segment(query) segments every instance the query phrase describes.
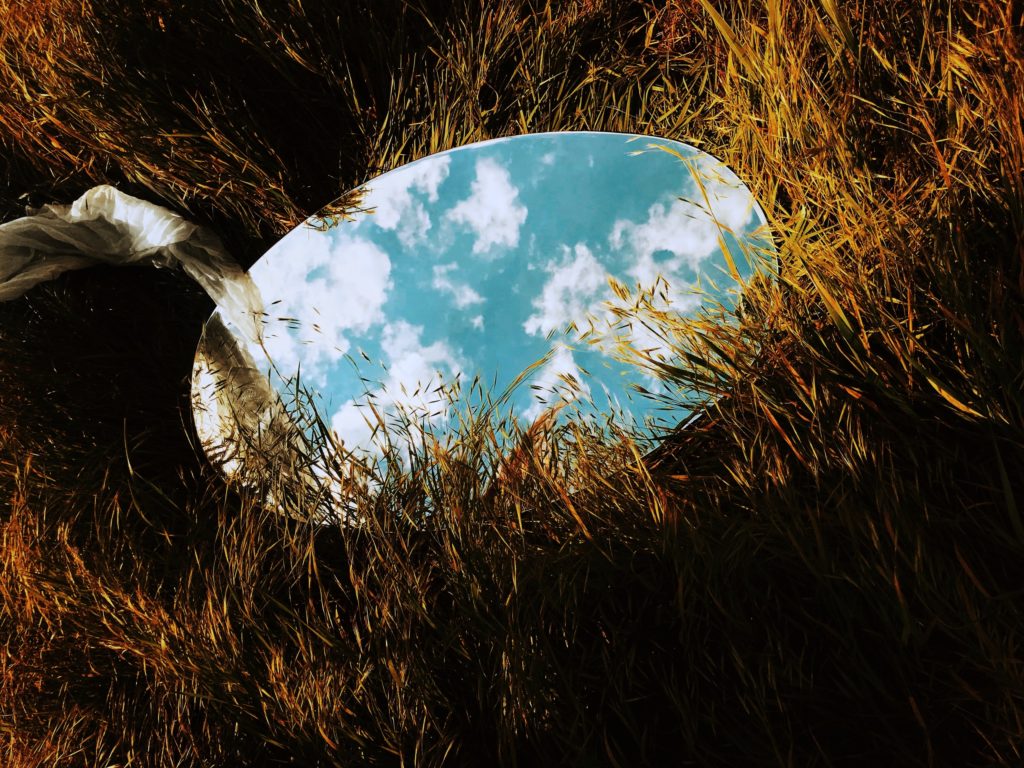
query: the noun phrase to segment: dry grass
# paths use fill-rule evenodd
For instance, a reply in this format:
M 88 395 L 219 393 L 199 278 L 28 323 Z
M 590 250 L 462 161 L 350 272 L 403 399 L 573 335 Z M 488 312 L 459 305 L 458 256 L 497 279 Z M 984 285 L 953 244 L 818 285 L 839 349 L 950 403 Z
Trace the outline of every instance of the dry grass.
M 0 128 L 9 212 L 20 194 L 67 199 L 98 180 L 141 190 L 217 226 L 243 253 L 332 196 L 379 171 L 462 142 L 525 131 L 582 128 L 650 132 L 692 142 L 726 160 L 762 201 L 781 249 L 780 279 L 749 284 L 738 324 L 712 316 L 674 325 L 679 361 L 663 371 L 680 389 L 722 397 L 644 462 L 625 439 L 546 428 L 502 439 L 502 420 L 477 414 L 455 448 L 425 448 L 410 467 L 351 487 L 364 525 L 343 529 L 303 525 L 222 484 L 190 447 L 185 381 L 207 304 L 173 274 L 94 272 L 71 276 L 1 310 L 0 435 L 4 505 L 0 536 L 0 742 L 12 765 L 538 764 L 1019 765 L 1024 757 L 1024 672 L 1018 651 L 1024 626 L 1024 295 L 1024 35 L 1020 3 L 628 2 L 374 4 L 371 16 L 312 1 L 274 6 L 227 0 L 211 4 L 0 2 Z M 280 495 L 298 515 L 315 504 L 301 488 Z

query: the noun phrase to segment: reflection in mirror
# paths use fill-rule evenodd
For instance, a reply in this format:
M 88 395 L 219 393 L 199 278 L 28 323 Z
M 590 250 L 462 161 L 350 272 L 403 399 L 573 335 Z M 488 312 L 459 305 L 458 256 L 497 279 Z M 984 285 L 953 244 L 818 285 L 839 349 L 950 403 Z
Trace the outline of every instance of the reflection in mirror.
M 384 437 L 400 424 L 412 442 L 426 430 L 436 438 L 455 428 L 454 403 L 501 392 L 522 377 L 505 402 L 524 426 L 541 417 L 609 418 L 641 435 L 675 426 L 687 413 L 660 411 L 658 401 L 642 394 L 663 392 L 656 363 L 672 361 L 673 351 L 659 320 L 669 314 L 696 314 L 704 301 L 734 305 L 739 284 L 772 252 L 763 212 L 737 177 L 712 156 L 673 140 L 603 133 L 553 133 L 482 142 L 421 159 L 367 182 L 360 210 L 350 217 L 312 217 L 281 240 L 249 270 L 266 307 L 261 341 L 252 341 L 215 313 L 199 346 L 193 389 L 197 426 L 208 454 L 231 473 L 253 442 L 302 451 L 304 427 L 288 423 L 289 406 L 300 391 L 312 393 L 313 403 L 343 448 L 368 457 L 381 452 Z M 622 362 L 640 355 L 647 366 Z

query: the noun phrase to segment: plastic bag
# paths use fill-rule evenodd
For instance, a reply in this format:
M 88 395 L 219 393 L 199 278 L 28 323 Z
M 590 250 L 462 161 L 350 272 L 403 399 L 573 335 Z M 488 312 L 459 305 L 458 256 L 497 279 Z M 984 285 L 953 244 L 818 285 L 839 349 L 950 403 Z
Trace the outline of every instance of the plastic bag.
M 167 209 L 133 197 L 105 185 L 91 189 L 70 205 L 47 205 L 22 218 L 0 225 L 0 301 L 15 300 L 34 286 L 68 271 L 96 265 L 148 265 L 181 268 L 209 294 L 220 310 L 210 319 L 198 350 L 193 373 L 192 402 L 195 425 L 207 456 L 229 476 L 238 475 L 248 461 L 250 471 L 267 471 L 267 460 L 286 460 L 285 449 L 301 449 L 304 442 L 285 411 L 279 397 L 237 336 L 259 346 L 262 326 L 262 298 L 253 280 L 227 253 L 217 236 Z M 239 336 L 226 331 L 224 321 L 234 326 Z
M 207 292 L 228 319 L 249 339 L 258 340 L 261 326 L 262 303 L 258 289 L 248 275 L 227 253 L 217 236 L 167 209 L 125 194 L 108 185 L 93 187 L 70 205 L 47 205 L 25 217 L 0 225 L 0 302 L 18 298 L 35 285 L 54 278 L 64 272 L 100 264 L 129 265 L 179 266 Z

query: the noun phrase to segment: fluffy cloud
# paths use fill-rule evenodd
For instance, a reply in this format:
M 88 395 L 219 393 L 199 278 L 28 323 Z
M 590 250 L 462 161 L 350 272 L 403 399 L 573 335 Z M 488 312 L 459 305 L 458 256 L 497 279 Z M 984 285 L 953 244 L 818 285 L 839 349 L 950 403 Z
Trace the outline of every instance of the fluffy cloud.
M 562 331 L 570 323 L 585 325 L 587 314 L 598 312 L 600 299 L 606 292 L 606 270 L 585 244 L 579 243 L 573 249 L 563 246 L 562 259 L 548 263 L 545 267 L 548 277 L 539 295 L 531 302 L 534 310 L 522 326 L 527 334 L 544 336 L 549 333 Z
M 518 202 L 518 189 L 512 184 L 509 172 L 492 158 L 477 159 L 475 170 L 476 176 L 472 183 L 470 196 L 456 204 L 445 216 L 452 221 L 467 226 L 476 236 L 473 248 L 474 254 L 486 254 L 496 247 L 517 247 L 519 240 L 519 231 L 527 216 L 527 208 Z
M 281 375 L 287 378 L 301 370 L 303 380 L 318 386 L 325 385 L 327 369 L 341 358 L 350 347 L 346 334 L 362 334 L 384 319 L 383 310 L 391 284 L 391 261 L 385 252 L 367 240 L 341 236 L 336 229 L 324 234 L 302 226 L 283 239 L 249 271 L 261 291 L 268 316 L 264 330 L 264 344 L 267 353 Z M 261 351 L 251 350 L 256 359 L 265 359 Z
M 450 156 L 443 155 L 424 159 L 386 174 L 368 184 L 364 205 L 374 209 L 374 215 L 370 220 L 383 230 L 395 231 L 401 243 L 408 248 L 422 242 L 432 225 L 431 219 L 423 203 L 413 195 L 414 191 L 427 197 L 430 202 L 436 202 L 438 198 L 438 189 L 449 173 Z
M 468 284 L 454 281 L 449 275 L 458 269 L 458 264 L 454 262 L 447 264 L 433 266 L 433 275 L 432 288 L 452 296 L 454 305 L 457 309 L 461 309 L 484 302 L 484 298 Z
M 427 345 L 422 344 L 423 327 L 400 320 L 384 326 L 381 343 L 388 375 L 379 388 L 362 397 L 348 401 L 332 416 L 331 427 L 348 447 L 375 453 L 372 431 L 376 426 L 376 418 L 369 407 L 371 402 L 388 424 L 401 423 L 400 414 L 404 414 L 414 425 L 418 423 L 439 424 L 449 418 L 449 401 L 443 388 L 458 379 L 464 367 L 458 355 L 444 339 Z
M 693 167 L 696 173 L 695 182 L 699 180 L 701 186 L 707 195 L 711 211 L 722 226 L 734 232 L 738 232 L 744 228 L 753 213 L 754 200 L 749 190 L 728 167 L 709 155 L 702 155 Z
M 389 391 L 395 402 L 412 402 L 411 398 L 418 398 L 441 383 L 445 370 L 451 378 L 461 373 L 462 367 L 456 355 L 447 342 L 443 340 L 424 346 L 421 341 L 424 328 L 401 320 L 384 327 L 381 345 L 388 362 L 389 375 L 384 388 Z
M 544 411 L 560 402 L 569 403 L 580 398 L 589 398 L 591 391 L 589 386 L 582 378 L 582 373 L 576 363 L 570 348 L 558 342 L 552 349 L 552 355 L 538 373 L 530 386 L 533 391 L 533 402 L 522 414 L 524 419 L 531 422 L 540 416 Z
M 720 248 L 719 238 L 723 231 L 730 231 L 742 237 L 753 210 L 753 201 L 748 191 L 732 173 L 713 158 L 705 157 L 691 164 L 693 175 L 684 198 L 652 205 L 644 221 L 617 220 L 610 231 L 609 246 L 627 261 L 627 273 L 641 290 L 651 292 L 651 302 L 656 310 L 690 313 L 699 306 L 701 298 L 693 293 L 689 277 L 701 271 L 705 260 Z M 635 348 L 664 359 L 671 356 L 671 349 L 639 318 L 620 324 L 618 337 Z
M 653 254 L 659 251 L 670 251 L 675 262 L 681 265 L 685 260 L 695 267 L 717 247 L 719 231 L 712 220 L 692 204 L 677 200 L 668 205 L 659 202 L 649 207 L 646 221 L 638 222 L 622 219 L 615 221 L 608 242 L 615 250 L 628 250 L 637 260 L 629 272 L 644 285 L 650 285 L 657 276 L 657 270 L 653 265 Z
M 713 158 L 703 157 L 691 163 L 692 179 L 683 198 L 651 205 L 644 221 L 617 220 L 612 227 L 608 242 L 627 262 L 626 272 L 641 290 L 648 292 L 651 305 L 655 310 L 685 314 L 695 311 L 701 303 L 701 297 L 693 293 L 688 276 L 701 271 L 707 258 L 719 250 L 721 232 L 730 231 L 742 238 L 753 211 L 753 200 L 749 192 L 730 171 Z M 638 314 L 620 322 L 615 334 L 619 340 L 655 358 L 666 359 L 672 357 L 672 349 L 654 329 L 659 324 Z M 615 300 L 620 309 L 629 310 L 625 303 Z
M 633 260 L 628 273 L 644 288 L 650 288 L 661 274 L 672 284 L 678 282 L 678 272 L 685 266 L 697 272 L 704 260 L 718 249 L 721 231 L 741 232 L 751 216 L 753 201 L 748 191 L 730 171 L 710 158 L 692 166 L 695 174 L 684 199 L 676 199 L 668 203 L 656 203 L 649 208 L 646 221 L 638 222 L 621 219 L 614 222 L 608 242 L 613 249 L 626 252 Z M 656 264 L 654 254 L 667 251 L 672 254 L 669 259 Z
M 601 347 L 603 351 L 610 351 L 614 342 L 624 343 L 644 356 L 663 361 L 669 361 L 675 354 L 668 340 L 654 329 L 661 327 L 656 320 L 642 312 L 631 312 L 629 318 L 620 320 Z M 672 302 L 670 307 L 664 299 L 652 302 L 655 309 L 665 311 L 669 309 L 684 314 L 697 308 L 700 303 L 699 297 L 689 296 L 689 303 L 678 300 Z

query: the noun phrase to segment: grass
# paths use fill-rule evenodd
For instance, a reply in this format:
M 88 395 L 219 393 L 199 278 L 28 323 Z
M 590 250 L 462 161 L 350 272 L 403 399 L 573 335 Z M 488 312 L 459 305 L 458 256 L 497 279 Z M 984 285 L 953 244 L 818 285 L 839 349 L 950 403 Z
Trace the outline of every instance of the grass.
M 292 516 L 262 506 L 263 491 L 228 487 L 195 450 L 186 379 L 209 303 L 177 273 L 96 269 L 68 276 L 0 309 L 0 596 L 0 741 L 13 766 L 577 764 L 1020 765 L 1024 748 L 1024 674 L 1018 649 L 1024 625 L 1024 342 L 1024 103 L 1024 33 L 1020 3 L 624 2 L 373 3 L 371 13 L 352 3 L 151 3 L 0 0 L 0 162 L 6 218 L 27 202 L 64 201 L 104 181 L 212 224 L 244 262 L 316 207 L 379 172 L 462 142 L 529 131 L 583 129 L 650 132 L 690 142 L 725 160 L 761 200 L 780 249 L 779 279 L 748 284 L 737 322 L 677 320 L 669 337 L 680 357 L 662 372 L 680 390 L 710 396 L 703 418 L 668 438 L 646 462 L 619 436 L 543 426 L 503 438 L 501 418 L 471 414 L 460 444 L 424 447 L 407 469 L 348 484 L 361 525 L 341 529 L 302 523 L 319 501 L 305 485 L 275 489 Z M 341 476 L 347 463 L 323 444 Z

